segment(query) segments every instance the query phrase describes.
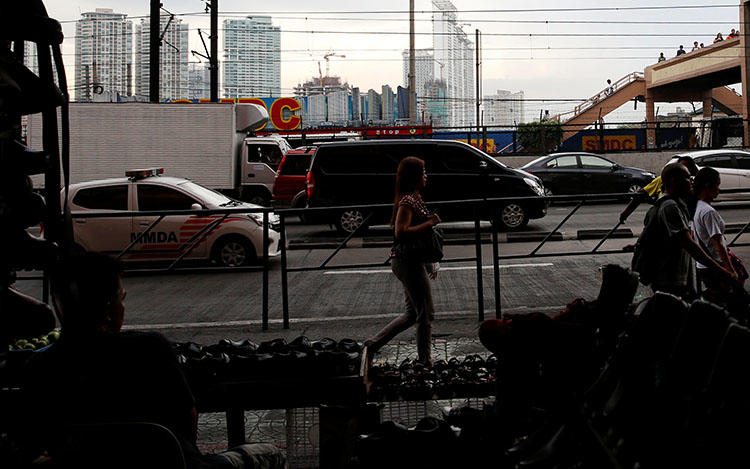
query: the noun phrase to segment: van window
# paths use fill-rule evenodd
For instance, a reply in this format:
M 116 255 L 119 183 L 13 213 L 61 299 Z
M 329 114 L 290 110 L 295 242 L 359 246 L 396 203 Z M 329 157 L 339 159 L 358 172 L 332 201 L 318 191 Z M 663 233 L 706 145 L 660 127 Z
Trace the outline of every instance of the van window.
M 94 187 L 82 189 L 77 192 L 73 199 L 73 204 L 89 209 L 110 210 L 119 210 L 126 211 L 128 208 L 128 185 L 116 185 L 114 186 Z
M 339 146 L 319 149 L 316 158 L 319 162 L 321 171 L 330 174 L 382 173 L 395 173 L 397 168 L 398 163 L 388 151 L 380 145 L 375 146 L 354 145 L 350 146 Z
M 445 170 L 452 171 L 477 173 L 481 172 L 480 163 L 482 160 L 479 155 L 475 154 L 469 149 L 457 146 L 445 145 L 438 145 L 437 150 L 437 155 Z
M 200 203 L 188 195 L 171 188 L 157 185 L 143 184 L 138 184 L 137 189 L 138 207 L 140 211 L 182 210 L 190 210 L 193 203 Z
M 304 154 L 288 154 L 284 157 L 283 164 L 280 169 L 280 174 L 285 175 L 306 175 L 309 169 L 312 153 L 308 153 Z

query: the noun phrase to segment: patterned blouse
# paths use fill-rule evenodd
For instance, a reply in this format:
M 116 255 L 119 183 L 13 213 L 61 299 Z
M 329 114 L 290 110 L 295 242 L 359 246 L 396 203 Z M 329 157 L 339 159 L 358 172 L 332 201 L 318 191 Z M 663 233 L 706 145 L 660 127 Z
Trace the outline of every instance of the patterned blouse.
M 402 197 L 399 202 L 399 207 L 407 207 L 411 209 L 412 213 L 412 217 L 410 227 L 426 222 L 430 214 L 421 196 L 418 192 L 413 192 Z

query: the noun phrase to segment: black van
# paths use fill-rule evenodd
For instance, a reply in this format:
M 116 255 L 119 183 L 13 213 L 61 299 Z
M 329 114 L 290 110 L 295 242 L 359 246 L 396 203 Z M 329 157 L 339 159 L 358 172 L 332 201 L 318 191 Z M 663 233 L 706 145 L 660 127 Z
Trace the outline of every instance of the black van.
M 399 161 L 408 156 L 415 156 L 425 161 L 428 183 L 423 195 L 427 203 L 440 201 L 487 198 L 541 196 L 545 192 L 541 180 L 531 174 L 508 167 L 476 148 L 463 142 L 435 140 L 379 140 L 373 141 L 339 142 L 321 144 L 315 152 L 307 178 L 308 207 L 323 207 L 349 205 L 388 204 L 393 202 L 396 172 Z M 544 200 L 521 200 L 506 203 L 494 213 L 483 213 L 482 218 L 500 221 L 503 228 L 511 230 L 522 229 L 530 219 L 545 217 L 547 205 Z M 340 231 L 353 232 L 369 214 L 366 210 L 339 210 L 322 217 L 315 217 L 315 221 L 334 224 Z M 447 206 L 437 209 L 443 221 L 473 220 L 473 211 L 464 207 Z M 369 225 L 388 222 L 391 212 L 390 208 L 374 211 L 365 224 Z

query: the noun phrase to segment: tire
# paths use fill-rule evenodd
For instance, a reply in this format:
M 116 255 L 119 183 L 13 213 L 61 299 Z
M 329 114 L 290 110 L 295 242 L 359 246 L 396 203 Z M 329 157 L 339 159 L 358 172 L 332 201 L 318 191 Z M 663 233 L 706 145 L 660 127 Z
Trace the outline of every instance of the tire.
M 503 206 L 499 214 L 499 221 L 501 227 L 509 231 L 516 231 L 525 227 L 529 220 L 528 214 L 525 208 L 521 204 L 514 202 L 510 202 Z
M 292 208 L 306 208 L 307 204 L 307 199 L 306 194 L 303 192 L 293 198 L 291 205 Z M 303 214 L 301 214 L 297 217 L 299 217 L 301 223 L 307 223 L 308 221 L 307 217 Z
M 354 209 L 350 210 L 346 210 L 339 213 L 335 222 L 336 227 L 341 233 L 350 234 L 359 228 L 359 232 L 363 232 L 367 227 L 360 228 L 360 226 L 364 224 L 365 214 L 359 210 Z
M 225 267 L 235 267 L 248 265 L 256 260 L 256 254 L 253 245 L 248 239 L 241 236 L 236 235 L 234 236 L 226 236 L 217 241 L 213 249 L 213 260 L 219 265 Z
M 261 194 L 253 194 L 248 197 L 247 198 L 247 202 L 257 205 L 266 207 L 269 206 L 269 199 L 265 196 Z
M 270 195 L 267 191 L 262 188 L 254 187 L 249 188 L 245 188 L 241 194 L 241 200 L 249 203 L 266 207 L 270 206 L 271 199 Z

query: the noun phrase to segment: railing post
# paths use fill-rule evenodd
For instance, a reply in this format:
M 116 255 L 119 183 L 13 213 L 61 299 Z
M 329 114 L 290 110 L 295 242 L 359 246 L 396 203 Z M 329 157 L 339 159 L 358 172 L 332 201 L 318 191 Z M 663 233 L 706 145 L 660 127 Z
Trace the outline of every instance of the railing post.
M 262 296 L 262 330 L 268 330 L 268 294 L 269 284 L 268 280 L 269 274 L 268 263 L 269 229 L 269 214 L 268 210 L 263 210 L 263 263 Z
M 289 317 L 288 294 L 288 282 L 287 259 L 286 233 L 285 220 L 285 216 L 282 211 L 280 215 L 280 232 L 281 254 L 281 279 L 282 301 L 282 305 L 283 325 L 284 329 L 289 329 Z
M 474 209 L 475 221 L 474 219 L 475 237 L 475 248 L 476 256 L 477 278 L 478 316 L 478 321 L 480 322 L 484 321 L 484 309 L 483 286 L 483 277 L 482 258 L 481 239 L 479 209 L 475 204 Z
M 491 223 L 492 231 L 493 255 L 494 288 L 495 300 L 495 315 L 496 319 L 502 319 L 501 301 L 500 280 L 499 257 L 498 235 L 497 231 L 498 223 Z

